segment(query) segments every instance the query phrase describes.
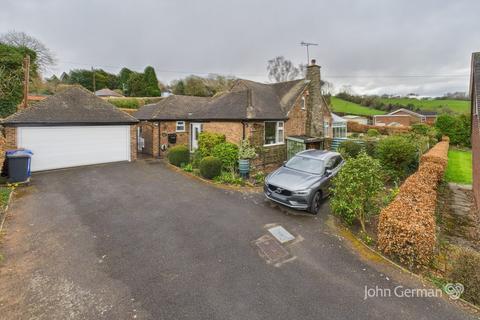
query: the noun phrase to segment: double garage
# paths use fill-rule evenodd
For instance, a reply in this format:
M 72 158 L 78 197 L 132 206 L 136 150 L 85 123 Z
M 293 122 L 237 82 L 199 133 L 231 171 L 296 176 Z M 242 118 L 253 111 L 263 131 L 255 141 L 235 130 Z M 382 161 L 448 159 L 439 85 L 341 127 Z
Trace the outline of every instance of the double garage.
M 4 120 L 7 149 L 26 148 L 33 152 L 31 167 L 32 172 L 79 166 L 122 161 L 132 161 L 136 159 L 136 135 L 135 126 L 138 121 L 133 117 L 119 110 L 114 106 L 84 89 L 79 87 L 73 87 L 46 99 L 29 108 L 20 111 Z

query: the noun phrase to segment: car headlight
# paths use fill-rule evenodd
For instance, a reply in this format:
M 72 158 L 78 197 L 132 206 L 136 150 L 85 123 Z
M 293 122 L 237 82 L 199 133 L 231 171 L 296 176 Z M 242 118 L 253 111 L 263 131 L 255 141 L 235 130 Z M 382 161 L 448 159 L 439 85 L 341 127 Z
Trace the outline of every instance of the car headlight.
M 309 194 L 311 190 L 307 189 L 305 190 L 292 191 L 292 195 L 299 196 L 305 196 Z

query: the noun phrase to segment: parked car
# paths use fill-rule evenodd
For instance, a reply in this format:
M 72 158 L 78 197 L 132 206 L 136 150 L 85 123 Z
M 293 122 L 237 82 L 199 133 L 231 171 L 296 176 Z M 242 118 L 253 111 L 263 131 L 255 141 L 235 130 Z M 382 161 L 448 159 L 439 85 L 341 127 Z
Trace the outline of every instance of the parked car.
M 329 187 L 332 179 L 338 172 L 343 165 L 344 161 L 340 154 L 335 152 L 320 150 L 307 150 L 298 153 L 294 156 L 281 167 L 267 176 L 265 180 L 264 191 L 266 197 L 273 201 L 292 208 L 300 210 L 306 210 L 313 214 L 317 214 L 323 199 L 329 195 Z

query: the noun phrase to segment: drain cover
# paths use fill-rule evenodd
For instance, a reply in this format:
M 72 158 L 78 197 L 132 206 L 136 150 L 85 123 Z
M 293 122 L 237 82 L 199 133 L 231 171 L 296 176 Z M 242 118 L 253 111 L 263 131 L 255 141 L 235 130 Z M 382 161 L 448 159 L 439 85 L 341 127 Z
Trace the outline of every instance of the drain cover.
M 296 238 L 285 229 L 281 226 L 277 226 L 269 229 L 268 230 L 279 242 L 283 244 L 284 243 L 295 239 Z
M 258 247 L 266 258 L 271 261 L 276 261 L 286 257 L 290 254 L 285 250 L 276 240 L 269 236 L 264 236 L 256 242 L 257 247 Z

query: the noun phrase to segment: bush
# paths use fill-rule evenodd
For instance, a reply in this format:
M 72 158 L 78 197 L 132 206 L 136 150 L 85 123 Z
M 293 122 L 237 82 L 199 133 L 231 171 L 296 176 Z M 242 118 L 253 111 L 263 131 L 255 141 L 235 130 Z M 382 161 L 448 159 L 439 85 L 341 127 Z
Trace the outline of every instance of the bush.
M 256 157 L 257 155 L 254 147 L 251 146 L 248 140 L 242 140 L 240 144 L 239 153 L 238 157 L 240 158 L 238 159 L 252 159 Z
M 137 109 L 141 106 L 144 105 L 144 101 L 140 99 L 132 98 L 108 98 L 107 101 L 119 108 Z
M 215 157 L 211 156 L 207 156 L 200 161 L 200 174 L 204 177 L 208 179 L 212 179 L 220 175 L 221 173 L 222 168 L 222 164 L 221 160 Z
M 225 135 L 216 133 L 206 132 L 202 132 L 199 134 L 198 145 L 198 150 L 200 153 L 202 158 L 212 155 L 212 151 L 215 146 L 226 141 Z
M 411 268 L 427 266 L 433 257 L 436 239 L 435 211 L 437 194 L 436 189 L 445 172 L 448 153 L 448 142 L 443 140 L 422 157 L 420 167 L 418 171 L 406 179 L 399 189 L 397 197 L 381 212 L 378 227 L 378 247 L 384 253 L 400 260 Z
M 344 141 L 339 145 L 338 150 L 342 155 L 345 158 L 353 157 L 357 157 L 360 153 L 362 150 L 362 146 L 358 143 L 354 141 L 350 140 L 345 140 L 347 141 Z
M 233 172 L 222 172 L 220 175 L 214 178 L 214 181 L 225 184 L 240 185 L 244 185 L 244 180 Z
M 367 154 L 372 157 L 376 157 L 376 151 L 377 141 L 375 140 L 365 140 L 364 147 L 364 149 Z
M 382 170 L 379 161 L 369 156 L 365 152 L 361 152 L 356 158 L 351 158 L 347 159 L 345 164 L 337 175 L 333 180 L 333 186 L 331 190 L 333 194 L 330 204 L 332 211 L 341 217 L 346 223 L 351 224 L 356 218 L 360 223 L 363 231 L 365 232 L 365 222 L 370 215 L 378 211 L 378 207 L 377 196 L 384 186 L 382 179 Z
M 417 147 L 406 138 L 407 137 L 395 135 L 397 136 L 390 136 L 379 141 L 376 148 L 376 154 L 382 165 L 387 171 L 390 177 L 395 180 L 404 178 L 414 171 L 417 165 L 418 160 L 417 151 Z
M 222 161 L 223 168 L 228 170 L 233 171 L 237 165 L 239 150 L 238 146 L 232 143 L 227 142 L 223 142 L 213 147 L 211 155 L 218 158 Z
M 453 283 L 460 283 L 464 285 L 465 290 L 462 296 L 464 299 L 480 306 L 480 254 L 472 249 L 462 248 L 458 248 L 449 260 L 453 262 L 450 269 L 447 274 L 448 280 Z
M 412 132 L 418 134 L 423 135 L 427 135 L 428 132 L 431 127 L 429 125 L 422 123 L 416 123 L 411 126 L 412 128 Z
M 471 126 L 470 117 L 466 115 L 459 115 L 441 114 L 437 119 L 435 126 L 443 136 L 444 134 L 450 138 L 450 143 L 456 145 L 465 146 L 469 147 L 471 144 L 470 136 L 471 134 Z
M 367 136 L 371 137 L 375 137 L 380 135 L 380 132 L 376 129 L 370 128 L 372 129 L 368 129 L 367 132 Z
M 175 146 L 169 149 L 168 156 L 169 162 L 173 165 L 180 167 L 189 163 L 190 157 L 190 153 L 188 147 L 184 145 L 178 145 L 180 146 Z
M 200 162 L 202 160 L 202 156 L 199 150 L 198 149 L 194 151 L 194 152 L 191 156 L 192 167 L 195 168 L 199 168 Z

